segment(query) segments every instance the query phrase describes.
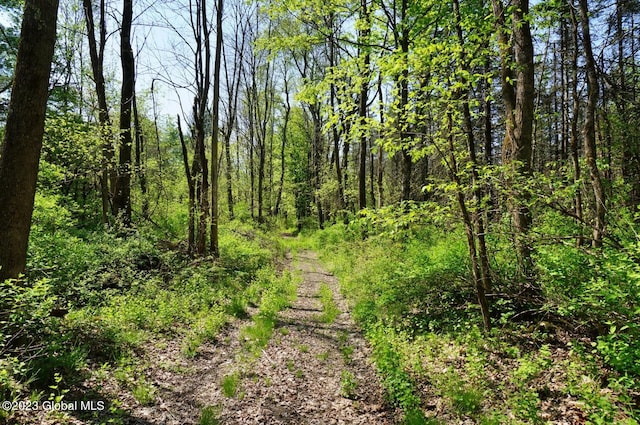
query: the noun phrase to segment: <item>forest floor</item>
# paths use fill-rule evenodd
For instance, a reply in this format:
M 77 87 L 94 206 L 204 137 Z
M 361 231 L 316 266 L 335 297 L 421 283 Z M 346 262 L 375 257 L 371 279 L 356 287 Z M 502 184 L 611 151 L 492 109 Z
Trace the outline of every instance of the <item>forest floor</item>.
M 304 250 L 294 257 L 288 255 L 285 267 L 299 277 L 296 302 L 277 314 L 270 339 L 258 350 L 247 350 L 246 332 L 258 310 L 252 307 L 245 318 L 234 321 L 226 326 L 214 341 L 203 344 L 193 358 L 185 357 L 180 339 L 158 341 L 147 345 L 138 355 L 142 360 L 141 371 L 145 385 L 141 386 L 132 381 L 127 387 L 140 389 L 130 392 L 117 376 L 97 371 L 78 388 L 65 395 L 63 400 L 106 400 L 107 409 L 91 416 L 84 412 L 40 412 L 14 416 L 10 423 L 69 424 L 96 424 L 103 423 L 180 425 L 193 424 L 392 424 L 399 420 L 401 414 L 387 404 L 379 379 L 370 360 L 370 349 L 349 314 L 345 300 L 340 294 L 338 280 L 322 268 L 313 252 Z M 148 392 L 148 402 L 140 403 L 144 398 L 144 391 Z M 327 300 L 328 287 L 334 300 Z

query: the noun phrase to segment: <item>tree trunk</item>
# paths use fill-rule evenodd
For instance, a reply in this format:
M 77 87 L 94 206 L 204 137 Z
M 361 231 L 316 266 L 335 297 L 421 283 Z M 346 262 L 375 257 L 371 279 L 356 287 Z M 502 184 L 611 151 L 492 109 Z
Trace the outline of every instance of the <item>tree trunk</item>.
M 285 174 L 285 150 L 287 143 L 287 135 L 291 109 L 289 94 L 288 78 L 285 71 L 284 79 L 285 99 L 285 110 L 283 119 L 282 140 L 280 154 L 281 165 L 279 187 L 274 211 L 275 215 L 279 215 L 281 205 L 284 186 Z
M 194 63 L 196 82 L 196 94 L 194 100 L 194 127 L 196 151 L 195 159 L 199 161 L 200 183 L 196 194 L 199 198 L 199 215 L 195 246 L 197 255 L 204 255 L 206 251 L 208 230 L 208 222 L 210 210 L 209 201 L 209 172 L 205 141 L 205 119 L 208 101 L 208 95 L 211 83 L 210 78 L 211 53 L 210 42 L 210 29 L 207 18 L 207 4 L 206 0 L 197 1 L 195 7 L 196 20 L 192 23 L 196 44 Z M 195 179 L 197 174 L 193 173 Z
M 195 223 L 196 195 L 194 179 L 190 171 L 188 157 L 188 153 L 182 130 L 180 117 L 178 114 L 177 118 L 177 122 L 182 151 L 183 163 L 188 186 L 189 201 L 188 208 L 188 250 L 190 255 L 193 256 L 195 252 Z
M 596 135 L 595 130 L 595 115 L 599 91 L 595 61 L 593 56 L 589 24 L 588 8 L 588 4 L 587 0 L 579 0 L 579 7 L 582 32 L 582 39 L 585 57 L 585 65 L 587 76 L 587 102 L 583 127 L 584 148 L 594 194 L 595 206 L 595 218 L 592 245 L 599 248 L 602 244 L 602 240 L 605 228 L 605 203 L 606 201 L 603 184 L 597 162 Z
M 358 191 L 359 209 L 366 209 L 366 168 L 367 156 L 368 132 L 366 119 L 367 119 L 368 90 L 370 69 L 370 55 L 368 47 L 362 47 L 364 54 L 361 75 L 362 81 L 360 87 L 358 111 L 359 122 L 358 129 L 360 144 L 359 150 Z M 361 19 L 364 23 L 359 35 L 360 40 L 364 44 L 368 43 L 370 22 L 370 14 L 368 9 L 367 0 L 361 0 Z
M 382 143 L 379 143 L 378 148 L 377 175 L 378 208 L 382 208 L 384 204 L 384 187 L 383 183 L 384 171 L 384 164 L 383 160 L 384 154 L 384 148 Z M 385 119 L 383 98 L 382 83 L 382 78 L 379 78 L 378 83 L 379 108 L 380 120 L 380 127 L 384 129 L 384 119 Z
M 212 148 L 211 171 L 211 229 L 210 250 L 214 258 L 219 258 L 220 254 L 219 249 L 219 235 L 218 228 L 219 224 L 218 203 L 218 179 L 219 175 L 218 168 L 219 130 L 220 76 L 223 33 L 222 21 L 224 1 L 218 0 L 216 10 L 216 48 L 214 60 L 214 78 L 213 93 L 212 116 Z
M 58 5 L 58 0 L 26 0 L 25 4 L 15 72 L 0 161 L 0 281 L 10 278 L 16 278 L 25 271 L 29 236 L 35 196 L 37 176 L 43 136 L 49 78 L 56 34 L 56 24 Z
M 505 109 L 506 132 L 502 149 L 504 163 L 512 165 L 512 172 L 516 178 L 521 177 L 527 179 L 531 176 L 532 156 L 532 136 L 534 116 L 534 50 L 529 21 L 529 0 L 514 0 L 508 9 L 512 11 L 511 28 L 507 28 L 504 6 L 500 0 L 492 0 L 494 14 L 496 21 L 501 60 L 501 79 L 502 93 Z M 532 250 L 527 237 L 532 222 L 531 213 L 527 205 L 528 195 L 522 192 L 515 182 L 511 182 L 515 193 L 510 195 L 509 206 L 512 215 L 515 237 L 515 243 L 519 258 L 520 274 L 527 286 L 537 292 L 533 287 L 534 273 Z
M 145 150 L 144 141 L 144 133 L 139 118 L 136 97 L 134 93 L 133 104 L 133 112 L 135 132 L 135 164 L 136 174 L 138 178 L 141 192 L 142 202 L 142 216 L 145 218 L 149 218 L 149 201 L 147 191 L 147 185 L 144 154 Z
M 231 150 L 231 146 L 230 139 L 231 133 L 225 135 L 224 145 L 225 155 L 225 160 L 226 164 L 225 171 L 227 197 L 229 220 L 234 220 L 234 200 L 233 193 L 232 176 L 233 174 L 232 169 Z
M 87 29 L 92 71 L 98 104 L 98 117 L 102 142 L 102 171 L 101 176 L 102 222 L 106 224 L 109 220 L 109 211 L 111 207 L 114 190 L 116 186 L 116 176 L 113 163 L 115 156 L 112 140 L 112 130 L 106 98 L 106 92 L 103 68 L 105 43 L 106 45 L 105 0 L 100 0 L 100 41 L 98 45 L 95 35 L 95 25 L 91 0 L 83 0 L 83 4 Z
M 120 52 L 121 56 L 122 74 L 120 120 L 120 135 L 118 169 L 114 201 L 114 211 L 125 227 L 131 225 L 131 201 L 130 197 L 131 183 L 132 137 L 131 128 L 135 73 L 133 51 L 131 45 L 131 30 L 133 11 L 132 0 L 123 0 L 123 9 Z
M 486 275 L 482 272 L 481 265 L 478 260 L 478 255 L 472 217 L 468 210 L 466 203 L 465 196 L 461 189 L 463 185 L 458 174 L 458 168 L 453 140 L 453 123 L 451 112 L 447 112 L 447 138 L 449 146 L 449 170 L 451 178 L 456 184 L 456 197 L 461 213 L 467 239 L 468 249 L 476 293 L 482 316 L 485 330 L 490 330 L 491 326 L 491 320 L 489 306 L 486 297 L 486 285 L 488 281 L 485 280 Z
M 471 182 L 475 211 L 472 216 L 467 209 L 464 197 L 459 189 L 457 194 L 465 226 L 469 248 L 470 258 L 474 272 L 474 276 L 477 296 L 481 309 L 485 329 L 489 330 L 491 326 L 488 302 L 486 298 L 486 293 L 491 291 L 492 286 L 489 259 L 486 243 L 484 218 L 482 202 L 483 195 L 479 179 L 478 164 L 469 100 L 469 91 L 465 91 L 462 96 L 463 122 L 464 131 L 467 141 L 467 151 L 471 165 Z M 461 66 L 466 72 L 471 69 L 467 62 L 461 20 L 459 1 L 453 0 L 454 15 L 456 24 L 456 31 L 460 47 L 460 58 Z M 455 161 L 452 141 L 450 141 L 452 162 Z M 455 172 L 455 178 L 459 180 Z M 457 185 L 461 183 L 456 180 Z
M 574 211 L 578 226 L 583 226 L 583 210 L 582 189 L 579 183 L 581 179 L 581 167 L 579 157 L 578 126 L 578 118 L 580 107 L 580 101 L 578 89 L 578 28 L 577 19 L 573 7 L 569 7 L 572 24 L 572 33 L 573 51 L 571 61 L 571 84 L 573 108 L 569 128 L 571 157 L 573 168 L 573 183 L 577 185 L 574 201 Z M 584 242 L 582 234 L 577 237 L 576 245 L 581 246 Z

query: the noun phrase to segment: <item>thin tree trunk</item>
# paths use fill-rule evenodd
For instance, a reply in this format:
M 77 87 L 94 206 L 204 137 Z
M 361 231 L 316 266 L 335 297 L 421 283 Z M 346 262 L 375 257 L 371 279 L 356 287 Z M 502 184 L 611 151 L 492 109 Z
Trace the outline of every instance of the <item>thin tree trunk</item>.
M 359 124 L 358 128 L 360 143 L 359 152 L 358 191 L 359 209 L 363 209 L 367 207 L 366 196 L 366 173 L 367 151 L 368 140 L 367 133 L 367 125 L 366 121 L 367 117 L 368 90 L 370 70 L 370 55 L 368 47 L 361 47 L 365 50 L 363 60 L 361 75 L 362 80 L 360 88 L 358 110 Z M 370 14 L 368 8 L 367 0 L 361 0 L 361 18 L 364 22 L 364 26 L 360 31 L 359 38 L 363 44 L 368 44 L 370 20 Z
M 218 228 L 219 224 L 218 203 L 218 175 L 219 125 L 220 75 L 223 34 L 222 20 L 224 3 L 224 0 L 218 0 L 216 11 L 216 48 L 214 60 L 214 77 L 213 94 L 212 117 L 212 148 L 211 171 L 211 193 L 211 228 L 210 251 L 214 258 L 219 258 L 220 254 L 219 249 L 219 232 Z
M 147 182 L 146 178 L 144 154 L 145 150 L 144 141 L 144 135 L 139 118 L 136 95 L 134 93 L 133 106 L 133 110 L 135 133 L 135 167 L 141 190 L 142 204 L 142 216 L 145 218 L 149 218 L 149 203 L 147 191 Z
M 471 166 L 471 182 L 475 212 L 472 218 L 467 211 L 462 211 L 466 221 L 472 219 L 475 229 L 475 236 L 472 229 L 471 240 L 467 234 L 469 242 L 473 242 L 474 247 L 470 249 L 471 260 L 477 262 L 474 267 L 478 268 L 480 284 L 476 283 L 477 296 L 481 307 L 485 329 L 490 329 L 490 318 L 485 294 L 491 291 L 492 286 L 489 259 L 485 236 L 486 231 L 484 221 L 482 202 L 483 195 L 479 178 L 478 165 L 473 127 L 469 103 L 469 93 L 467 90 L 463 95 L 462 103 L 464 131 L 467 139 L 467 149 Z M 460 55 L 461 64 L 465 71 L 469 71 L 469 65 L 467 61 L 462 28 L 459 1 L 453 0 L 454 14 L 456 22 L 456 30 L 461 50 Z M 466 210 L 466 204 L 463 197 L 461 207 Z M 474 235 L 477 240 L 477 255 L 476 252 Z
M 229 220 L 233 220 L 235 218 L 234 213 L 234 200 L 233 195 L 232 174 L 233 176 L 232 167 L 231 152 L 230 133 L 225 135 L 224 145 L 226 166 L 225 171 L 226 185 Z
M 453 126 L 451 112 L 447 112 L 447 138 L 449 146 L 449 170 L 451 178 L 457 185 L 456 196 L 463 220 L 468 247 L 470 261 L 471 263 L 475 289 L 483 320 L 484 327 L 487 332 L 491 327 L 491 320 L 489 306 L 486 297 L 485 283 L 478 257 L 472 217 L 468 210 L 464 194 L 461 189 L 463 185 L 458 175 L 458 167 L 455 154 L 455 147 L 453 141 Z
M 569 7 L 572 25 L 572 35 L 573 51 L 571 61 L 571 86 L 573 106 L 569 129 L 570 135 L 570 142 L 571 158 L 573 166 L 573 184 L 577 185 L 574 200 L 574 210 L 577 224 L 582 227 L 583 221 L 583 208 L 582 189 L 579 184 L 581 177 L 581 167 L 579 159 L 578 122 L 578 112 L 580 108 L 580 101 L 578 89 L 578 24 L 573 7 Z M 584 244 L 584 240 L 582 234 L 577 237 L 576 243 L 578 247 Z
M 583 127 L 583 134 L 586 160 L 589 168 L 595 203 L 595 219 L 592 245 L 599 248 L 602 244 L 603 235 L 605 230 L 605 203 L 606 201 L 603 184 L 597 162 L 596 135 L 595 130 L 595 114 L 598 98 L 599 91 L 595 61 L 593 56 L 589 24 L 588 8 L 588 4 L 587 0 L 579 0 L 579 4 L 580 18 L 582 30 L 582 40 L 585 57 L 585 66 L 587 74 L 587 102 Z
M 196 195 L 194 179 L 190 171 L 188 157 L 188 153 L 182 130 L 180 117 L 178 114 L 177 118 L 177 122 L 182 151 L 183 163 L 188 186 L 189 203 L 188 206 L 188 250 L 190 255 L 193 256 L 195 252 L 195 221 Z
M 382 208 L 384 204 L 384 187 L 383 183 L 384 171 L 384 164 L 383 160 L 384 154 L 384 149 L 382 144 L 380 143 L 378 147 L 378 154 L 377 177 L 378 199 L 378 208 Z M 380 127 L 384 129 L 384 122 L 385 118 L 384 109 L 383 97 L 382 84 L 382 78 L 378 78 L 378 83 L 379 108 L 380 120 Z
M 100 0 L 100 42 L 98 46 L 95 35 L 95 24 L 91 0 L 83 0 L 83 6 L 85 14 L 92 71 L 98 104 L 98 117 L 102 142 L 102 169 L 100 181 L 101 185 L 102 213 L 102 222 L 106 224 L 109 222 L 109 212 L 112 203 L 113 191 L 116 186 L 116 176 L 113 163 L 115 156 L 112 140 L 112 130 L 106 98 L 106 92 L 103 68 L 105 43 L 106 45 L 105 0 Z
M 278 192 L 274 211 L 275 215 L 279 215 L 282 198 L 285 176 L 285 148 L 287 144 L 287 135 L 291 109 L 289 94 L 288 78 L 285 71 L 284 83 L 285 95 L 285 111 L 283 119 L 282 140 L 280 153 L 281 169 Z
M 402 54 L 403 66 L 400 84 L 400 105 L 398 105 L 400 116 L 399 124 L 400 140 L 402 146 L 401 155 L 402 167 L 401 200 L 406 201 L 412 199 L 411 179 L 413 168 L 413 160 L 407 145 L 409 136 L 407 131 L 408 121 L 406 115 L 406 108 L 409 103 L 409 66 L 408 62 L 409 44 L 409 34 L 407 28 L 402 28 L 401 35 L 399 42 Z M 409 18 L 407 16 L 409 4 L 407 0 L 401 0 L 401 17 L 404 27 L 404 21 Z

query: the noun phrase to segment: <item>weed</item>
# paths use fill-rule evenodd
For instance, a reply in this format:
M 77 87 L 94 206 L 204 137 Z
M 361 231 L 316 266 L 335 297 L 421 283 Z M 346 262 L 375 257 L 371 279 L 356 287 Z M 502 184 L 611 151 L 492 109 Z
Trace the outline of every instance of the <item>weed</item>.
M 247 326 L 241 330 L 241 336 L 244 340 L 247 348 L 251 351 L 256 352 L 265 347 L 271 338 L 275 324 L 275 320 L 273 317 L 262 315 L 256 315 L 253 319 L 253 324 Z
M 481 411 L 482 403 L 484 397 L 482 391 L 479 390 L 468 384 L 464 384 L 458 377 L 451 380 L 445 394 L 449 399 L 455 411 L 462 416 L 472 416 Z
M 421 409 L 417 408 L 412 408 L 405 411 L 404 416 L 402 423 L 404 425 L 437 425 L 441 423 L 435 418 L 431 418 L 427 419 Z
M 295 364 L 293 360 L 289 359 L 288 359 L 286 363 L 286 365 L 287 369 L 291 372 L 293 372 L 295 368 Z
M 329 352 L 327 351 L 320 353 L 316 355 L 316 358 L 321 361 L 327 361 L 327 360 L 329 357 Z
M 352 400 L 356 398 L 356 392 L 358 385 L 357 379 L 353 373 L 347 370 L 343 370 L 341 373 L 340 392 L 341 396 Z
M 325 323 L 329 324 L 333 323 L 340 312 L 335 303 L 333 293 L 329 286 L 325 283 L 320 285 L 318 294 L 323 308 L 323 312 L 320 316 L 320 320 Z
M 132 393 L 137 402 L 142 405 L 147 406 L 153 404 L 155 400 L 155 391 L 154 387 L 150 384 L 143 381 L 139 383 L 132 389 Z
M 221 384 L 223 394 L 227 397 L 232 398 L 230 397 L 235 397 L 238 391 L 241 377 L 239 372 L 234 372 L 224 377 Z
M 200 425 L 217 425 L 221 424 L 219 417 L 221 410 L 221 406 L 207 406 L 202 409 L 200 419 L 198 423 Z

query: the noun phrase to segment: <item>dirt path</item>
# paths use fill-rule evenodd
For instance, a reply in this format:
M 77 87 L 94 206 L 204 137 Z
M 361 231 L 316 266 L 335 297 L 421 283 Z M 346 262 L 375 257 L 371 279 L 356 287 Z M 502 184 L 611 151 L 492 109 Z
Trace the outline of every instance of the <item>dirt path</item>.
M 369 348 L 347 312 L 346 303 L 340 294 L 338 280 L 322 268 L 313 252 L 307 251 L 287 260 L 291 272 L 301 276 L 296 303 L 279 313 L 271 338 L 263 350 L 256 355 L 247 355 L 242 330 L 253 323 L 250 317 L 233 321 L 217 336 L 216 341 L 203 344 L 195 357 L 184 357 L 181 339 L 160 340 L 147 344 L 140 353 L 141 369 L 128 371 L 129 380 L 125 385 L 112 374 L 97 372 L 84 382 L 78 394 L 68 394 L 66 399 L 73 400 L 82 398 L 116 400 L 109 403 L 110 409 L 92 417 L 85 415 L 50 415 L 43 411 L 33 414 L 24 413 L 13 418 L 11 424 L 71 424 L 84 425 L 112 421 L 126 425 L 265 424 L 356 424 L 379 425 L 394 423 L 395 413 L 387 404 L 373 365 L 369 361 Z M 334 320 L 325 320 L 320 295 L 321 287 L 326 293 L 333 292 Z M 223 380 L 234 372 L 239 378 L 236 395 L 230 398 L 224 394 Z M 140 402 L 138 398 L 148 390 L 149 403 Z M 249 315 L 258 314 L 257 308 L 253 308 Z M 133 394 L 137 386 L 138 396 Z
M 280 312 L 274 335 L 252 367 L 250 375 L 243 380 L 239 396 L 224 401 L 220 419 L 225 424 L 393 424 L 394 413 L 384 401 L 384 396 L 373 366 L 368 359 L 369 355 L 368 347 L 347 312 L 345 301 L 340 295 L 337 279 L 323 269 L 313 252 L 301 252 L 291 263 L 292 271 L 301 273 L 302 281 L 299 287 L 297 300 L 290 308 Z M 334 294 L 334 301 L 340 312 L 332 323 L 322 320 L 322 304 L 319 297 L 321 286 L 328 286 Z

